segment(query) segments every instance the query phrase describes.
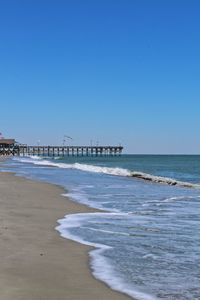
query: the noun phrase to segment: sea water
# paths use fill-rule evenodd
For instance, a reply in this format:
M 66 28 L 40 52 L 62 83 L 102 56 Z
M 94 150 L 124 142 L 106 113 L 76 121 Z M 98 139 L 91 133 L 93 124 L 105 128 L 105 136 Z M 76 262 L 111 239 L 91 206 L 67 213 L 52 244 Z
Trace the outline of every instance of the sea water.
M 66 195 L 75 201 L 104 210 L 97 213 L 86 213 L 60 216 L 59 224 L 56 228 L 62 236 L 95 247 L 90 253 L 90 262 L 92 271 L 95 277 L 107 283 L 111 288 L 125 293 L 139 300 L 152 300 L 156 299 L 185 300 L 200 299 L 200 182 L 200 156 L 130 155 L 123 155 L 114 157 L 57 157 L 53 158 L 37 157 L 17 157 L 12 159 L 4 164 L 4 170 L 12 170 L 21 176 L 62 185 L 66 190 Z

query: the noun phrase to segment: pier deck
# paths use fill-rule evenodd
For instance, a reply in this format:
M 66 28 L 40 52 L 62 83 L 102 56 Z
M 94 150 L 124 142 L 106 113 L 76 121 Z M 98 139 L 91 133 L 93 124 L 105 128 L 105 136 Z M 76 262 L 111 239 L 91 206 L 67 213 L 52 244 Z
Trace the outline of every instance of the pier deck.
M 111 156 L 121 155 L 123 148 L 122 146 L 36 146 L 20 145 L 16 145 L 13 150 L 11 154 L 16 155 L 28 155 L 49 156 L 108 156 L 106 155 Z

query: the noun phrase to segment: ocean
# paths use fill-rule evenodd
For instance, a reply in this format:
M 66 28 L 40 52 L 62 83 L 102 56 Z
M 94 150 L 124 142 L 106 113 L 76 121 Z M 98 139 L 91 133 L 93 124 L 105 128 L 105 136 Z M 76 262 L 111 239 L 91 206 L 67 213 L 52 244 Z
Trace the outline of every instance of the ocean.
M 93 275 L 107 284 L 112 288 L 125 293 L 139 300 L 154 300 L 158 299 L 183 300 L 200 300 L 200 192 L 200 156 L 190 155 L 123 155 L 110 157 L 56 157 L 52 158 L 46 157 L 15 157 L 5 162 L 1 169 L 5 171 L 9 170 L 16 172 L 17 176 L 23 176 L 27 178 L 57 184 L 65 188 L 67 196 L 73 200 L 101 210 L 103 212 L 66 215 L 60 216 L 56 230 L 64 237 L 95 247 L 90 253 L 90 262 Z

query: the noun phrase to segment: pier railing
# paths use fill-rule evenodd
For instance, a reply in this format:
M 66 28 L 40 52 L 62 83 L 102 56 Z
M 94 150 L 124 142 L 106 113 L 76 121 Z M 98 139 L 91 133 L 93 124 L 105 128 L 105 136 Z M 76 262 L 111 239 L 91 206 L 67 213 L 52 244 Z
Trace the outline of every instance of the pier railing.
M 106 155 L 111 156 L 121 155 L 123 148 L 122 146 L 36 146 L 20 145 L 16 145 L 12 150 L 10 154 L 15 155 L 27 155 L 48 156 L 108 156 Z

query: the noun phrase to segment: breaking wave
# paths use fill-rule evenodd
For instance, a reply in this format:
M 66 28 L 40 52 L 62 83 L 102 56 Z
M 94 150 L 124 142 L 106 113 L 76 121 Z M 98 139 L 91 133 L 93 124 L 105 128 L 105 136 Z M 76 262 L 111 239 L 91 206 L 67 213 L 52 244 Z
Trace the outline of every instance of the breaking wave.
M 137 177 L 135 178 L 142 179 L 148 181 L 170 185 L 175 186 L 175 185 L 188 188 L 193 188 L 200 189 L 200 184 L 198 184 L 187 182 L 181 181 L 174 179 L 166 177 L 158 176 L 153 175 L 141 172 L 132 172 L 131 175 L 133 177 Z
M 12 159 L 25 163 L 30 163 L 41 166 L 62 168 L 63 169 L 74 169 L 86 172 L 100 173 L 103 174 L 118 176 L 129 177 L 133 177 L 139 179 L 140 179 L 151 182 L 169 185 L 175 186 L 176 185 L 181 187 L 192 188 L 200 189 L 200 184 L 182 181 L 171 178 L 159 176 L 137 171 L 132 171 L 127 169 L 115 167 L 116 168 L 97 166 L 99 165 L 94 165 L 78 163 L 69 164 L 65 163 L 58 163 L 44 159 L 41 158 L 37 156 L 30 156 L 26 157 L 16 157 Z

